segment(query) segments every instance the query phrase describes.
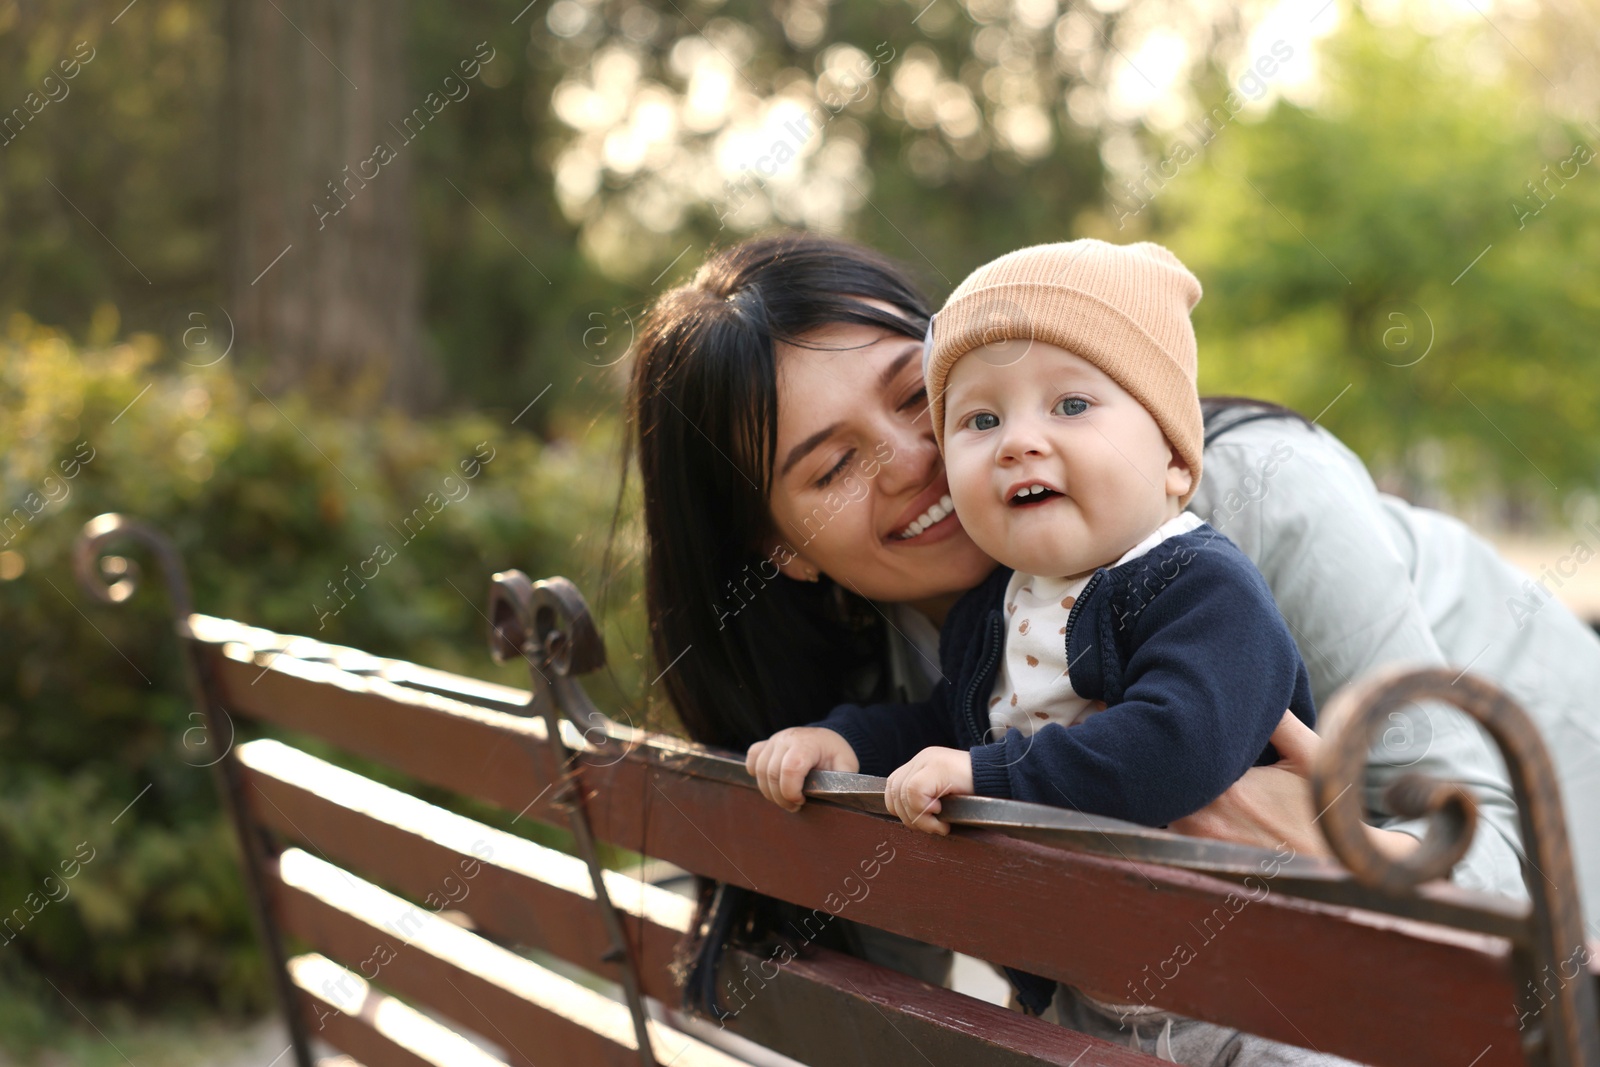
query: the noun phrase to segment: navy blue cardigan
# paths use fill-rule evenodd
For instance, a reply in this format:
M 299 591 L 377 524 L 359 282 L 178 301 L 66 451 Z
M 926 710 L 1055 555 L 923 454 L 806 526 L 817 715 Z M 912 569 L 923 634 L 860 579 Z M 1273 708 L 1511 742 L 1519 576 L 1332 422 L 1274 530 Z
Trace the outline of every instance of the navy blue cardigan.
M 969 749 L 976 794 L 1043 803 L 1160 827 L 1209 804 L 1253 766 L 1277 761 L 1269 739 L 1287 708 L 1310 727 L 1316 722 L 1307 669 L 1263 578 L 1241 550 L 1206 523 L 1168 539 L 1133 561 L 1095 571 L 1070 611 L 1065 642 L 1072 686 L 1082 697 L 1106 702 L 1108 709 L 1070 728 L 1051 722 L 1029 737 L 1012 728 L 1001 741 L 988 742 L 988 700 L 1001 662 L 1005 632 L 1004 595 L 1012 570 L 1002 567 L 953 605 L 939 638 L 942 678 L 926 703 L 840 706 L 818 725 L 840 732 L 856 752 L 862 774 L 887 775 L 924 748 L 934 746 Z

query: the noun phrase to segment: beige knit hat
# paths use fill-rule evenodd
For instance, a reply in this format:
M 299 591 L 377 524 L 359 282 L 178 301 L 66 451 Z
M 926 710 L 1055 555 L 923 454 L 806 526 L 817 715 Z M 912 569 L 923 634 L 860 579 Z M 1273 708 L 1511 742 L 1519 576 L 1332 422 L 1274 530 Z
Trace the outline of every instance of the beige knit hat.
M 1090 238 L 1076 241 L 1035 246 L 1007 254 L 977 269 L 956 288 L 930 325 L 924 349 L 924 368 L 935 435 L 942 450 L 944 433 L 944 393 L 949 372 L 957 360 L 975 348 L 1011 339 L 1034 339 L 1069 350 L 1098 367 L 1143 404 L 1194 475 L 1190 490 L 1180 501 L 1185 506 L 1198 487 L 1202 468 L 1203 426 L 1197 390 L 1197 345 L 1189 314 L 1202 295 L 1200 283 L 1167 248 L 1148 242 L 1119 246 Z

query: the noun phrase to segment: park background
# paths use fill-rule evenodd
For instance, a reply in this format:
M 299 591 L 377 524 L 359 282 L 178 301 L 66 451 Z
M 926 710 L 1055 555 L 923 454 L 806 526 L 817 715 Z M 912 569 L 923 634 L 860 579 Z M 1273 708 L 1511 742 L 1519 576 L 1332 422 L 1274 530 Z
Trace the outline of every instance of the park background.
M 1582 612 L 1600 616 L 1600 385 L 1600 160 L 1600 8 L 1590 0 L 1283 1 L 1049 0 L 528 0 L 399 3 L 380 0 L 0 0 L 0 898 L 6 915 L 85 841 L 94 851 L 63 897 L 0 937 L 0 1063 L 220 1062 L 249 1052 L 270 997 L 212 780 L 189 749 L 190 710 L 159 585 L 110 610 L 74 585 L 69 546 L 85 519 L 112 509 L 150 520 L 174 537 L 191 570 L 199 611 L 518 684 L 488 662 L 479 611 L 490 572 L 508 567 L 575 578 L 601 616 L 612 658 L 606 696 L 665 729 L 641 630 L 633 499 L 620 485 L 620 400 L 636 329 L 654 294 L 689 277 L 711 249 L 781 225 L 849 234 L 907 263 L 936 303 L 974 266 L 1018 246 L 1082 236 L 1165 242 L 1199 275 L 1207 292 L 1196 312 L 1203 392 L 1266 396 L 1314 416 L 1361 453 L 1384 489 L 1464 517 L 1540 576 L 1585 542 L 1583 565 L 1550 586 Z M 381 542 L 401 547 L 354 598 L 334 590 Z M 394 531 L 433 493 L 449 501 L 414 537 Z M 477 478 L 445 484 L 463 459 L 488 454 Z

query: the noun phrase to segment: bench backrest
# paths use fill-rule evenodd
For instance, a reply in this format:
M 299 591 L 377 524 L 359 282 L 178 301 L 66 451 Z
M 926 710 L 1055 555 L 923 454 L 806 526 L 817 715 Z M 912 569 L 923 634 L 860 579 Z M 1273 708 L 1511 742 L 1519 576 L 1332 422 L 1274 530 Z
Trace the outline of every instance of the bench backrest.
M 1570 858 L 1534 850 L 1566 885 L 1553 909 L 1478 896 L 1438 883 L 1399 891 L 1370 888 L 1339 866 L 1263 850 L 1217 845 L 1029 805 L 955 807 L 969 827 L 942 839 L 907 830 L 847 780 L 818 781 L 817 800 L 793 816 L 762 800 L 736 757 L 617 725 L 590 706 L 576 678 L 604 660 L 598 637 L 571 583 L 498 576 L 487 610 L 495 652 L 529 661 L 531 689 L 506 687 L 191 612 L 175 554 L 147 527 L 105 516 L 90 524 L 78 555 L 81 576 L 104 599 L 125 599 L 132 586 L 105 587 L 90 573 L 105 542 L 133 536 L 157 548 L 167 568 L 199 706 L 215 736 L 233 738 L 237 718 L 326 744 L 424 785 L 572 834 L 573 852 L 550 849 L 270 738 L 233 745 L 215 766 L 238 832 L 252 900 L 303 1067 L 321 1040 L 365 1064 L 736 1064 L 711 1023 L 681 1017 L 672 959 L 693 915 L 689 899 L 601 863 L 602 849 L 625 850 L 810 909 L 794 941 L 805 944 L 836 915 L 1131 1002 L 1140 1001 L 1383 1067 L 1600 1063 L 1591 975 L 1536 982 L 1560 962 L 1548 947 L 1573 936 Z M 823 948 L 800 952 L 729 949 L 718 981 L 731 1033 L 806 1064 L 1137 1064 L 1149 1058 Z

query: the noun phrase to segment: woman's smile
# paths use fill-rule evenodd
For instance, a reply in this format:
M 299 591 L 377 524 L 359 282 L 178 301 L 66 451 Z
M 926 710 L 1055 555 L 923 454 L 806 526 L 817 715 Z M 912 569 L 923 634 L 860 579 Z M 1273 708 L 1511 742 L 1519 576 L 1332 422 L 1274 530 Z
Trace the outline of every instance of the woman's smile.
M 948 481 L 941 466 L 939 474 L 927 488 L 913 498 L 898 518 L 885 539 L 892 545 L 904 545 L 913 542 L 920 545 L 940 540 L 959 527 L 959 520 L 955 515 L 953 501 L 950 495 Z
M 893 539 L 900 542 L 916 541 L 920 544 L 938 540 L 947 532 L 952 532 L 959 524 L 959 519 L 955 514 L 951 498 L 947 495 L 904 533 L 895 535 Z

